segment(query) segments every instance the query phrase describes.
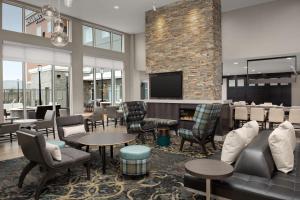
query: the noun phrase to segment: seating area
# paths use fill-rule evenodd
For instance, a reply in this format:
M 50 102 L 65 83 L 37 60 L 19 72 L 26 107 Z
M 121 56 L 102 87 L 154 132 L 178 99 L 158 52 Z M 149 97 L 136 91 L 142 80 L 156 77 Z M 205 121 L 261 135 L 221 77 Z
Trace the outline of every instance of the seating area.
M 299 169 L 300 143 L 300 27 L 300 0 L 110 0 L 88 0 L 82 1 L 68 0 L 42 1 L 30 0 L 3 0 L 0 7 L 0 92 L 0 199 L 83 200 L 265 200 L 300 200 L 300 173 Z

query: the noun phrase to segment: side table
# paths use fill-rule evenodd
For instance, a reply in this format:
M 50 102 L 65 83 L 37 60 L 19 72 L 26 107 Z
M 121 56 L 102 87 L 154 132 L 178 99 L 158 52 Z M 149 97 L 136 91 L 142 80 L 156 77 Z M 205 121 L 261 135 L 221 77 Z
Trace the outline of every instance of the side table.
M 211 198 L 211 180 L 219 180 L 224 179 L 231 176 L 233 173 L 233 167 L 230 165 L 226 163 L 219 160 L 203 159 L 196 159 L 198 160 L 194 160 L 187 162 L 185 165 L 185 171 L 193 176 L 201 178 L 206 179 L 206 200 L 210 200 Z

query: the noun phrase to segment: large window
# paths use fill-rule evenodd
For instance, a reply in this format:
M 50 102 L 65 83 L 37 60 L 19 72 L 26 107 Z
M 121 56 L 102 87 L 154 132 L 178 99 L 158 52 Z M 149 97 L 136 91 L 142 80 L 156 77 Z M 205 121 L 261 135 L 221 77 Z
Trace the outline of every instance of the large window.
M 98 48 L 106 49 L 119 52 L 123 52 L 123 35 L 104 30 L 98 29 L 83 25 L 82 27 L 83 37 L 83 45 L 88 46 L 90 46 Z
M 88 67 L 83 67 L 83 83 L 84 103 L 85 111 L 92 111 L 94 106 L 100 106 L 102 102 L 108 102 L 112 104 L 117 104 L 122 102 L 122 70 L 116 70 L 96 68 Z
M 22 32 L 23 31 L 22 18 L 23 14 L 22 13 L 22 8 L 8 4 L 4 3 L 2 5 L 2 29 L 12 31 L 18 32 Z
M 38 105 L 59 105 L 63 108 L 69 108 L 69 68 L 60 66 L 48 65 L 40 65 L 31 63 L 27 63 L 8 61 L 3 61 L 3 84 L 4 108 L 14 117 L 24 118 L 28 115 L 26 113 L 32 110 L 35 110 Z
M 87 26 L 85 26 L 81 27 L 83 28 L 83 44 L 87 46 L 93 46 L 93 30 L 92 28 Z
M 2 6 L 2 28 L 5 30 L 20 32 L 47 38 L 51 38 L 51 34 L 52 30 L 53 22 L 47 22 L 43 17 L 40 11 L 32 9 L 26 8 L 22 8 L 21 6 L 6 4 L 8 3 L 3 3 Z M 64 23 L 64 32 L 68 35 L 70 36 L 70 20 L 66 19 L 67 18 L 62 17 L 62 19 Z

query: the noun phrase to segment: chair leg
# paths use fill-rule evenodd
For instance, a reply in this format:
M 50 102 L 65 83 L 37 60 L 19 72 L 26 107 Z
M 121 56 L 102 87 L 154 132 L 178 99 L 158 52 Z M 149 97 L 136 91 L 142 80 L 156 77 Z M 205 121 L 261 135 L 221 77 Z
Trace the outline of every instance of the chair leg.
M 103 130 L 105 130 L 105 124 L 104 120 L 102 120 Z
M 91 166 L 90 162 L 89 160 L 86 164 L 87 180 L 90 180 L 90 164 Z
M 201 143 L 200 144 L 205 155 L 208 156 L 208 154 L 205 144 Z
M 91 126 L 92 130 L 92 133 L 94 128 L 93 127 L 93 122 L 91 122 Z
M 12 133 L 10 133 L 10 143 L 12 143 Z
M 193 142 L 190 142 L 190 146 L 193 146 Z
M 117 125 L 117 118 L 115 118 L 115 129 Z
M 108 127 L 109 119 L 109 118 L 107 118 L 107 125 Z
M 184 150 L 183 149 L 184 143 L 185 141 L 182 137 L 180 147 L 180 151 Z
M 40 195 L 41 194 L 44 187 L 47 181 L 52 177 L 53 173 L 52 171 L 48 171 L 42 178 L 36 190 L 35 197 L 36 200 L 38 200 Z
M 213 138 L 211 141 L 212 147 L 213 145 L 214 150 L 218 150 L 217 149 Z
M 46 133 L 48 139 L 48 128 L 46 128 Z
M 18 187 L 21 188 L 22 188 L 23 182 L 26 176 L 37 164 L 33 162 L 29 162 L 22 171 L 20 176 L 19 179 Z
M 55 140 L 55 128 L 53 126 L 53 136 Z
M 89 152 L 89 146 L 86 146 L 86 152 Z

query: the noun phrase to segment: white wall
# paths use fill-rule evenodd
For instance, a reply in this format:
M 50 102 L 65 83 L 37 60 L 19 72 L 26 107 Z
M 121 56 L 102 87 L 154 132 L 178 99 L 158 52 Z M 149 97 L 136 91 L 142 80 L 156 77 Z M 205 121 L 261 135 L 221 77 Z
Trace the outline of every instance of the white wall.
M 300 0 L 279 0 L 273 2 L 252 7 L 245 8 L 224 13 L 222 16 L 222 38 L 223 60 L 257 57 L 263 57 L 286 54 L 292 54 L 300 51 Z
M 146 54 L 145 39 L 145 35 L 144 33 L 140 33 L 135 35 L 135 65 L 137 70 L 141 71 L 145 71 L 146 69 Z

